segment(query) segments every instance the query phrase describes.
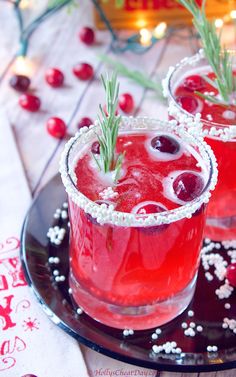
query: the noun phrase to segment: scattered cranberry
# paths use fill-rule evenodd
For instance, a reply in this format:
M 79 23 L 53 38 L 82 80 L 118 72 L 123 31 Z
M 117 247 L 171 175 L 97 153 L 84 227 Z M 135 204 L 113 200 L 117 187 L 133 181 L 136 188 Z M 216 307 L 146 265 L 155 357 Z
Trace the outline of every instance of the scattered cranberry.
M 233 263 L 231 264 L 227 267 L 226 273 L 226 277 L 228 280 L 231 286 L 236 287 L 236 263 Z
M 181 174 L 174 180 L 173 184 L 173 188 L 176 195 L 179 199 L 186 202 L 190 201 L 194 199 L 200 195 L 204 187 L 204 182 L 200 175 L 199 175 L 195 173 L 187 172 L 186 172 Z
M 24 94 L 19 97 L 19 105 L 24 109 L 31 112 L 37 112 L 39 109 L 41 105 L 41 102 L 39 98 L 38 97 L 31 94 Z
M 186 89 L 192 92 L 196 91 L 200 91 L 201 90 L 205 87 L 205 83 L 202 77 L 198 75 L 192 75 L 186 78 L 185 79 L 183 85 Z
M 90 118 L 86 117 L 85 117 L 81 118 L 81 119 L 78 124 L 78 129 L 85 127 L 88 127 L 93 124 L 93 122 Z
M 20 92 L 26 92 L 28 89 L 30 85 L 30 80 L 27 76 L 23 75 L 13 75 L 10 79 L 9 83 L 12 88 Z
M 94 73 L 93 67 L 90 64 L 86 63 L 79 63 L 73 68 L 73 72 L 76 77 L 84 81 L 89 80 L 93 77 Z
M 100 154 L 100 145 L 98 141 L 97 141 L 93 142 L 93 143 L 91 147 L 91 152 L 94 154 Z
M 153 203 L 148 203 L 138 208 L 139 209 L 135 212 L 138 214 L 144 214 L 142 215 L 149 214 L 153 214 L 163 212 L 167 210 L 166 208 L 161 206 L 161 205 Z M 144 227 L 136 228 L 139 230 L 147 234 L 151 234 L 165 230 L 168 226 L 168 224 L 161 224 L 163 225 L 153 226 Z
M 198 106 L 198 102 L 196 98 L 189 96 L 181 96 L 177 98 L 177 101 L 182 108 L 188 112 L 192 114 L 195 114 L 197 111 Z
M 94 44 L 95 38 L 95 34 L 92 28 L 88 27 L 83 27 L 79 32 L 79 37 L 82 42 L 87 45 L 91 45 Z
M 60 87 L 63 85 L 64 79 L 64 75 L 59 69 L 55 68 L 50 68 L 46 71 L 45 78 L 46 80 L 49 85 L 55 88 Z
M 164 153 L 175 154 L 180 150 L 180 146 L 178 142 L 172 137 L 165 135 L 158 135 L 151 140 L 151 145 L 154 149 Z
M 119 98 L 119 106 L 120 108 L 123 112 L 128 114 L 132 112 L 134 108 L 134 101 L 132 96 L 128 93 L 123 93 Z
M 66 126 L 65 122 L 61 119 L 57 117 L 53 117 L 48 120 L 46 125 L 48 133 L 52 136 L 56 138 L 61 139 L 66 135 Z
M 35 375 L 31 374 L 27 374 L 22 376 L 20 377 L 38 377 Z

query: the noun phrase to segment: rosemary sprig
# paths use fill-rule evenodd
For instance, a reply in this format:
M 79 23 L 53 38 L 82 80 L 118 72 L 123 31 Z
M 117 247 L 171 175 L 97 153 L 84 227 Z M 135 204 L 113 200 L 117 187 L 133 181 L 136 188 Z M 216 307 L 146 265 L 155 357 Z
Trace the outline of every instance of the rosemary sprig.
M 116 113 L 118 102 L 119 89 L 119 85 L 117 82 L 117 76 L 114 72 L 111 77 L 107 76 L 106 79 L 101 75 L 101 79 L 105 90 L 106 96 L 106 113 L 100 104 L 99 108 L 100 110 L 100 114 L 98 117 L 98 123 L 100 127 L 101 133 L 100 135 L 97 135 L 100 146 L 100 155 L 99 159 L 94 156 L 99 169 L 105 173 L 111 172 L 115 172 L 114 181 L 116 181 L 119 177 L 119 175 L 123 160 L 124 154 L 117 155 L 116 151 L 115 151 L 119 127 L 121 120 L 121 116 L 117 116 Z
M 158 98 L 164 101 L 164 98 L 162 92 L 162 87 L 160 82 L 155 82 L 150 78 L 146 75 L 140 71 L 136 70 L 129 70 L 125 65 L 118 61 L 111 58 L 106 55 L 100 54 L 99 57 L 102 61 L 106 63 L 110 66 L 118 73 L 123 76 L 128 78 L 144 88 L 152 90 L 157 94 Z
M 203 77 L 219 92 L 221 99 L 218 100 L 216 97 L 210 96 L 205 96 L 201 94 L 202 97 L 214 103 L 222 103 L 222 101 L 228 104 L 230 103 L 232 93 L 234 89 L 234 81 L 232 65 L 232 59 L 229 52 L 224 48 L 221 47 L 221 36 L 217 34 L 215 24 L 207 19 L 205 9 L 206 0 L 203 0 L 201 8 L 200 9 L 194 0 L 176 0 L 182 5 L 193 15 L 193 24 L 198 32 L 202 41 L 202 45 L 205 55 L 215 75 L 215 79 L 211 79 L 208 77 Z

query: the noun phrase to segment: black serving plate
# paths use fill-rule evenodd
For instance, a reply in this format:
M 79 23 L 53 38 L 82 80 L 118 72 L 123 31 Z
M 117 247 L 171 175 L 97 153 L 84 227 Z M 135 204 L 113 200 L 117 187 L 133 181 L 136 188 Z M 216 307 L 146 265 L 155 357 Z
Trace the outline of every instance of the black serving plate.
M 231 330 L 222 328 L 223 317 L 236 318 L 236 297 L 235 292 L 228 300 L 219 300 L 215 294 L 215 289 L 221 284 L 214 279 L 211 283 L 207 281 L 201 267 L 198 279 L 196 293 L 190 306 L 180 317 L 161 327 L 162 333 L 157 341 L 152 340 L 151 336 L 154 330 L 135 331 L 134 335 L 124 336 L 123 331 L 103 325 L 95 321 L 84 313 L 79 316 L 76 312 L 76 307 L 68 291 L 68 281 L 56 283 L 52 270 L 57 269 L 67 277 L 68 273 L 68 233 L 60 246 L 53 246 L 49 241 L 46 235 L 49 227 L 57 224 L 58 220 L 53 219 L 53 215 L 57 207 L 61 207 L 62 203 L 67 199 L 59 176 L 55 176 L 45 187 L 33 203 L 26 217 L 22 231 L 21 246 L 21 258 L 26 278 L 43 309 L 53 322 L 80 342 L 93 349 L 110 357 L 132 364 L 153 369 L 180 372 L 191 372 L 212 371 L 236 368 L 236 335 Z M 173 354 L 156 355 L 152 351 L 152 345 L 175 340 L 184 353 L 180 356 Z M 181 326 L 182 321 L 188 322 L 192 321 L 203 327 L 203 332 L 198 334 L 194 337 L 186 337 Z M 57 256 L 61 259 L 58 265 L 50 264 L 47 259 L 51 256 Z M 212 353 L 206 351 L 207 345 L 214 345 L 218 346 L 218 352 Z M 188 317 L 188 312 L 191 308 L 195 313 L 193 318 Z M 67 220 L 60 220 L 59 225 L 67 226 Z M 230 309 L 224 309 L 225 302 L 232 304 Z M 227 252 L 221 249 L 222 254 Z

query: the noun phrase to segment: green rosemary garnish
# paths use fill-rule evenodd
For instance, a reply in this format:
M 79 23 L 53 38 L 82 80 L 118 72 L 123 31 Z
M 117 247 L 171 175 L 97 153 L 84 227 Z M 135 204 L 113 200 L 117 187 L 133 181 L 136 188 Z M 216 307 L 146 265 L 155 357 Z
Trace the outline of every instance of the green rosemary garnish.
M 99 57 L 102 61 L 106 63 L 110 66 L 118 73 L 123 76 L 128 78 L 142 87 L 146 89 L 148 89 L 152 90 L 156 93 L 160 100 L 164 101 L 164 98 L 162 92 L 161 82 L 155 82 L 143 72 L 136 70 L 132 70 L 128 69 L 125 65 L 118 61 L 111 58 L 106 55 L 100 54 Z
M 94 154 L 94 157 L 100 170 L 106 173 L 114 171 L 115 175 L 114 180 L 116 181 L 118 179 L 123 160 L 124 154 L 117 155 L 116 151 L 115 151 L 119 127 L 121 120 L 121 116 L 117 116 L 116 113 L 118 103 L 119 85 L 117 82 L 117 76 L 114 72 L 111 77 L 107 76 L 105 80 L 103 76 L 100 76 L 105 90 L 106 96 L 106 113 L 100 104 L 100 114 L 98 117 L 98 123 L 101 130 L 101 134 L 97 135 L 100 146 L 100 153 L 99 160 Z
M 234 90 L 234 86 L 235 82 L 233 74 L 232 59 L 229 52 L 224 48 L 221 47 L 221 36 L 217 34 L 215 24 L 207 19 L 205 9 L 206 0 L 204 0 L 200 9 L 194 0 L 176 0 L 182 5 L 193 15 L 193 23 L 200 36 L 205 56 L 209 63 L 215 76 L 215 80 L 205 76 L 203 78 L 218 91 L 222 99 L 219 99 L 210 95 L 205 95 L 201 93 L 197 92 L 198 95 L 214 103 L 221 103 L 222 100 L 229 105 L 231 98 L 231 96 Z

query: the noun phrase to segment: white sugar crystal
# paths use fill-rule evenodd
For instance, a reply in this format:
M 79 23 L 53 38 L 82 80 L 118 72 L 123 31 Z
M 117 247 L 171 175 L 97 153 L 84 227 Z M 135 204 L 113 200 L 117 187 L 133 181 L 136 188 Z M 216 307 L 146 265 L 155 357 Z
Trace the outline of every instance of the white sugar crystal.
M 83 313 L 83 310 L 80 308 L 77 308 L 76 312 L 79 316 L 80 315 Z
M 196 328 L 196 329 L 198 332 L 202 332 L 203 331 L 203 327 L 200 325 L 199 324 Z

